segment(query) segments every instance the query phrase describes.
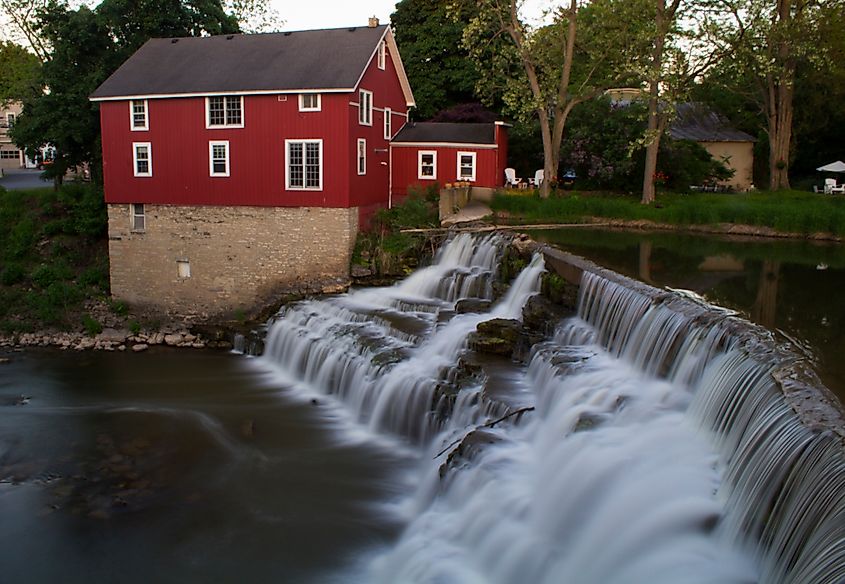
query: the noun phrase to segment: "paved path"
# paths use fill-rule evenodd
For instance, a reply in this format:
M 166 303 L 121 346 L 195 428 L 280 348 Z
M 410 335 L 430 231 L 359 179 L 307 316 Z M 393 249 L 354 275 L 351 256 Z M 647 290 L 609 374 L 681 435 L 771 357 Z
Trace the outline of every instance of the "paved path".
M 40 178 L 42 171 L 34 169 L 8 169 L 3 171 L 5 176 L 0 177 L 0 185 L 8 190 L 19 190 L 53 186 L 51 181 L 45 181 Z
M 441 223 L 443 226 L 447 226 L 469 222 L 478 221 L 492 214 L 490 207 L 479 201 L 475 200 L 471 200 L 468 204 L 457 213 L 444 218 Z

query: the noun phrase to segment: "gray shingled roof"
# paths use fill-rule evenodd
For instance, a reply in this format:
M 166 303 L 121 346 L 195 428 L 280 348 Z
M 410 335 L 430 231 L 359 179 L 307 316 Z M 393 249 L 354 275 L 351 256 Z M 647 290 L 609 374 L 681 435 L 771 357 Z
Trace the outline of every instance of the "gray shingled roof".
M 754 137 L 742 131 L 732 128 L 727 120 L 704 104 L 694 102 L 677 104 L 677 116 L 670 129 L 670 134 L 673 139 L 682 140 L 689 140 L 701 142 L 738 142 L 757 141 Z
M 418 122 L 406 124 L 396 135 L 392 140 L 393 143 L 450 143 L 473 144 L 495 144 L 495 123 L 450 123 Z
M 135 53 L 92 94 L 91 98 L 103 98 L 129 96 L 312 89 L 353 89 L 385 32 L 386 25 L 376 26 L 245 35 L 226 35 L 172 39 L 151 39 Z

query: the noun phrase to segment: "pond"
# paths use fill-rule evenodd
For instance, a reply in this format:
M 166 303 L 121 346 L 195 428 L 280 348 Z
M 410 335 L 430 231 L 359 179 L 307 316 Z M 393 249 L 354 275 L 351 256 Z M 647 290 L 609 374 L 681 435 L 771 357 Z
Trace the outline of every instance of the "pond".
M 695 291 L 711 303 L 738 311 L 742 316 L 786 337 L 813 359 L 822 381 L 845 403 L 845 300 L 845 248 L 840 244 L 776 239 L 740 238 L 648 232 L 574 228 L 568 229 L 530 232 L 532 237 L 593 261 L 608 268 L 656 286 Z

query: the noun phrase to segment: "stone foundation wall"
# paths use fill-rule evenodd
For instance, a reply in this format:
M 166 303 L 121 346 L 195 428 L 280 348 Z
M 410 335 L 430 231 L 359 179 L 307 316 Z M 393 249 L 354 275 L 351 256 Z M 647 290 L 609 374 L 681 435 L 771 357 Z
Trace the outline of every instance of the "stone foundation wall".
M 109 204 L 108 209 L 111 294 L 137 307 L 143 307 L 172 316 L 197 320 L 244 311 L 247 315 L 271 303 L 282 293 L 319 291 L 325 287 L 335 290 L 348 281 L 349 263 L 358 227 L 358 208 L 289 208 L 144 205 L 145 223 L 143 232 L 131 229 L 130 204 Z

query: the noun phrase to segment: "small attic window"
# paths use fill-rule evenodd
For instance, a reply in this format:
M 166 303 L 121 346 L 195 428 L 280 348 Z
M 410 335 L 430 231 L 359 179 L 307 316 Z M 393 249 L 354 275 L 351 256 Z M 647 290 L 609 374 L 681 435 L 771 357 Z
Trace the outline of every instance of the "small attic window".
M 386 45 L 385 41 L 381 41 L 379 45 L 378 52 L 378 67 L 381 71 L 385 69 L 386 57 Z

